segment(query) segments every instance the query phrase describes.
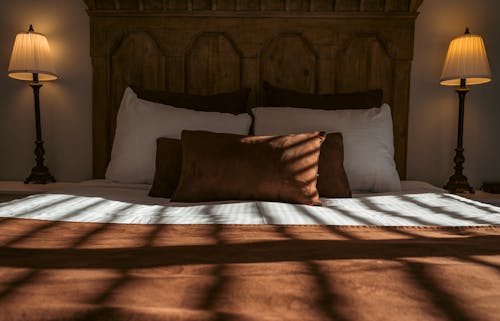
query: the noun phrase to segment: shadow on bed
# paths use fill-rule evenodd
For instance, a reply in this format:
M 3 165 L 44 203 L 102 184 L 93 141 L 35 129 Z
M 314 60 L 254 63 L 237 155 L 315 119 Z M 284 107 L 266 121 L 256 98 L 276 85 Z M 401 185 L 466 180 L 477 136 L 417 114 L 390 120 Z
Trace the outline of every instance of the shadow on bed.
M 378 240 L 317 240 L 297 239 L 266 241 L 230 244 L 185 245 L 100 248 L 44 248 L 0 247 L 1 266 L 8 267 L 52 269 L 77 269 L 81 268 L 100 269 L 134 269 L 181 265 L 214 264 L 266 263 L 290 261 L 295 262 L 304 262 L 304 260 L 326 261 L 341 260 L 396 260 L 402 258 L 434 258 L 447 257 L 462 258 L 473 255 L 500 255 L 500 236 L 496 235 L 466 237 L 429 238 Z M 284 229 L 280 226 L 275 226 L 276 230 Z
M 256 311 L 256 315 L 239 314 L 234 306 L 239 294 L 245 304 L 250 304 L 242 279 L 259 282 L 262 275 L 269 281 L 268 288 L 261 288 L 262 296 L 269 290 L 272 294 L 279 288 L 295 287 L 289 280 L 294 280 L 310 292 L 303 293 L 304 298 L 284 297 L 285 302 L 303 300 L 309 305 L 304 312 L 314 311 L 316 317 L 308 319 L 350 321 L 360 320 L 351 312 L 360 306 L 353 296 L 365 282 L 372 284 L 368 291 L 380 291 L 387 295 L 390 285 L 372 280 L 353 279 L 346 283 L 346 272 L 354 276 L 373 273 L 403 275 L 412 301 L 417 293 L 424 293 L 430 310 L 425 313 L 437 313 L 442 320 L 477 320 L 473 309 L 465 308 L 461 294 L 453 292 L 441 274 L 440 268 L 455 265 L 453 277 L 469 275 L 467 271 L 488 270 L 493 278 L 499 274 L 500 234 L 479 233 L 474 230 L 447 228 L 434 230 L 397 228 L 346 228 L 331 226 L 290 226 L 278 225 L 254 226 L 223 226 L 212 206 L 206 206 L 203 213 L 210 217 L 212 225 L 125 225 L 6 219 L 1 221 L 0 250 L 0 306 L 16 309 L 18 303 L 26 313 L 25 300 L 41 304 L 27 320 L 37 320 L 36 311 L 52 311 L 64 320 L 160 320 L 166 318 L 220 320 L 263 320 L 262 315 L 278 317 L 272 311 Z M 166 301 L 153 297 L 147 297 L 166 309 L 140 310 L 134 305 L 118 305 L 119 297 L 145 293 L 142 285 L 151 291 L 161 287 L 166 292 L 177 291 L 191 293 L 191 286 L 199 290 L 189 301 L 176 302 L 169 294 Z M 57 287 L 82 278 L 93 278 L 94 273 L 111 273 L 92 293 L 75 297 L 85 308 L 64 307 L 64 300 L 58 297 Z M 171 288 L 165 279 L 171 279 L 174 287 L 176 278 L 193 278 L 193 283 L 177 289 Z M 316 219 L 305 207 L 300 207 L 304 214 Z M 291 309 L 285 317 L 295 316 Z M 403 282 L 395 277 L 394 282 Z M 149 279 L 158 281 L 150 284 Z

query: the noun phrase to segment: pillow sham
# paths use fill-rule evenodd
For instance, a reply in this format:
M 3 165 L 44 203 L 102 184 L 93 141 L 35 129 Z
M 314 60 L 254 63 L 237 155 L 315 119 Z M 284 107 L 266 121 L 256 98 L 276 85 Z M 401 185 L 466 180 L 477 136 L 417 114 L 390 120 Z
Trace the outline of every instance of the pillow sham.
M 343 137 L 344 157 L 344 166 L 352 191 L 390 192 L 402 190 L 394 159 L 393 132 L 391 113 L 389 105 L 385 104 L 378 108 L 359 110 L 317 110 L 301 108 L 273 107 L 259 107 L 253 109 L 255 120 L 255 135 L 281 135 L 318 130 L 328 132 L 341 132 Z
M 181 171 L 182 161 L 182 153 L 181 144 L 179 139 L 174 139 L 162 137 L 157 139 L 156 158 L 154 179 L 148 196 L 170 198 L 176 189 L 177 187 Z
M 338 198 L 344 198 L 351 197 L 351 192 L 346 174 L 343 165 L 344 158 L 343 153 L 342 135 L 339 133 L 329 133 L 326 137 L 320 148 L 319 164 L 318 168 L 319 174 L 317 180 L 317 189 L 321 197 Z M 178 184 L 182 166 L 182 152 L 180 140 L 176 139 L 162 138 L 157 139 L 156 166 L 153 183 L 148 196 L 170 198 L 176 189 Z
M 165 91 L 153 90 L 149 90 L 133 86 L 131 86 L 132 90 L 137 94 L 138 98 L 175 107 L 208 112 L 215 112 L 228 113 L 236 115 L 248 112 L 247 102 L 250 91 L 250 89 L 242 89 L 232 92 L 221 93 L 212 95 L 198 95 L 178 93 L 174 93 Z
M 247 114 L 234 115 L 226 113 L 196 111 L 187 109 L 177 108 L 140 99 L 131 89 L 126 88 L 118 113 L 116 129 L 111 155 L 111 159 L 106 172 L 106 178 L 115 181 L 125 183 L 141 183 L 152 184 L 154 175 L 156 142 L 157 137 L 179 138 L 183 129 L 218 131 L 244 135 L 248 133 L 252 118 Z
M 383 95 L 383 91 L 379 89 L 360 92 L 345 93 L 325 94 L 317 94 L 305 93 L 289 89 L 282 88 L 274 86 L 266 82 L 263 83 L 264 95 L 264 105 L 275 107 L 300 107 L 314 109 L 336 110 L 341 109 L 364 109 L 382 106 Z
M 229 200 L 253 200 L 272 201 L 313 205 L 321 204 L 316 186 L 321 143 L 324 139 L 324 134 L 317 132 L 280 136 L 245 136 L 230 134 L 224 134 L 201 131 L 183 131 L 181 140 L 182 148 L 182 168 L 178 186 L 172 198 L 173 201 L 186 202 L 195 202 Z

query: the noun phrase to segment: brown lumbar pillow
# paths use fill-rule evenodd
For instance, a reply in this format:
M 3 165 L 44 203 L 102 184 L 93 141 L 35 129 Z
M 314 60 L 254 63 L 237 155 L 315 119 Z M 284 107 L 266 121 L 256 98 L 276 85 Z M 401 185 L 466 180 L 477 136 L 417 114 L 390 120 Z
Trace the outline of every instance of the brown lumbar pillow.
M 182 153 L 180 140 L 176 139 L 166 138 L 161 137 L 157 139 L 156 162 L 156 168 L 153 183 L 148 196 L 170 198 L 176 189 L 177 187 L 181 171 L 182 161 Z
M 263 85 L 264 93 L 264 106 L 275 107 L 295 107 L 332 110 L 343 109 L 365 109 L 382 106 L 383 92 L 381 89 L 370 90 L 362 92 L 341 93 L 329 94 L 317 94 L 305 93 L 294 90 L 277 87 L 272 85 L 265 81 Z
M 140 99 L 146 100 L 176 107 L 200 111 L 211 112 L 231 113 L 236 115 L 248 112 L 247 105 L 247 100 L 251 89 L 244 88 L 233 92 L 220 93 L 212 95 L 198 95 L 179 93 L 157 90 L 150 90 L 141 88 L 134 86 L 130 86 Z
M 183 131 L 181 136 L 182 152 L 182 168 L 178 186 L 172 198 L 173 201 L 186 202 L 195 202 L 225 200 L 255 200 L 274 201 L 314 205 L 321 204 L 316 186 L 320 148 L 325 135 L 319 132 L 280 136 L 245 136 L 230 134 L 223 134 L 201 131 Z
M 351 197 L 351 192 L 349 183 L 343 164 L 344 157 L 343 148 L 343 138 L 341 133 L 329 133 L 321 146 L 321 152 L 319 160 L 319 173 L 317 186 L 320 196 L 332 198 L 344 198 Z
M 341 133 L 329 133 L 321 145 L 318 169 L 319 173 L 317 181 L 317 189 L 321 197 L 338 198 L 344 198 L 351 197 L 351 192 L 348 180 L 343 164 L 343 141 Z M 156 163 L 156 167 L 154 179 L 149 195 L 155 197 L 159 197 L 170 198 L 177 188 L 182 166 L 182 152 L 180 139 L 158 138 L 157 142 Z

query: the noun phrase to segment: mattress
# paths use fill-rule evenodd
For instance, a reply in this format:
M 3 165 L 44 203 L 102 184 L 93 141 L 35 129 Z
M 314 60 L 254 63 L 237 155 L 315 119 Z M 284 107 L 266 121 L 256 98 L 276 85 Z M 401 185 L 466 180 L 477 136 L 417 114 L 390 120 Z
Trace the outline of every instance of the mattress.
M 22 199 L 0 204 L 0 217 L 75 222 L 135 224 L 264 224 L 289 225 L 386 226 L 483 226 L 500 224 L 500 208 L 495 206 L 474 201 L 450 194 L 427 183 L 414 181 L 402 181 L 402 192 L 373 194 L 354 193 L 353 198 L 334 199 L 322 198 L 323 206 L 312 206 L 273 202 L 233 201 L 202 203 L 176 203 L 164 198 L 154 198 L 147 196 L 150 185 L 132 184 L 118 184 L 103 180 L 93 180 L 82 183 L 70 188 L 50 193 L 33 195 Z

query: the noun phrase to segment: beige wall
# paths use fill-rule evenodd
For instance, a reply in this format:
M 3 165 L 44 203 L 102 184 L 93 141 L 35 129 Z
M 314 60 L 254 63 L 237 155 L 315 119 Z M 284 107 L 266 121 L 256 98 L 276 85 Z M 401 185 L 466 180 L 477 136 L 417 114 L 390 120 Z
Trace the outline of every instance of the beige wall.
M 25 83 L 8 78 L 6 74 L 13 40 L 16 33 L 27 28 L 31 22 L 35 28 L 48 36 L 61 80 L 45 84 L 41 91 L 41 99 L 44 137 L 47 154 L 47 164 L 57 179 L 75 181 L 90 178 L 91 174 L 91 65 L 89 55 L 89 31 L 88 18 L 81 0 L 8 0 L 3 2 L 0 17 L 0 71 L 4 70 L 4 76 L 0 76 L 0 180 L 13 179 L 23 179 L 33 165 L 34 130 L 32 89 Z M 447 47 L 450 39 L 464 32 L 465 26 L 469 26 L 471 31 L 483 35 L 486 44 L 494 79 L 492 83 L 472 87 L 466 101 L 465 138 L 464 142 L 467 160 L 465 173 L 476 187 L 486 180 L 500 180 L 500 152 L 499 148 L 500 132 L 500 86 L 496 81 L 500 66 L 500 32 L 497 21 L 500 17 L 500 2 L 493 0 L 424 0 L 416 26 L 415 41 L 415 55 L 412 74 L 409 135 L 408 178 L 427 181 L 441 186 L 452 172 L 453 150 L 456 143 L 457 109 L 456 95 L 452 88 L 440 86 L 438 81 Z

